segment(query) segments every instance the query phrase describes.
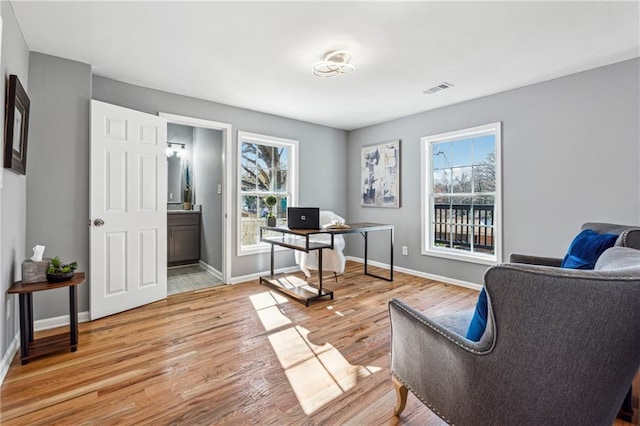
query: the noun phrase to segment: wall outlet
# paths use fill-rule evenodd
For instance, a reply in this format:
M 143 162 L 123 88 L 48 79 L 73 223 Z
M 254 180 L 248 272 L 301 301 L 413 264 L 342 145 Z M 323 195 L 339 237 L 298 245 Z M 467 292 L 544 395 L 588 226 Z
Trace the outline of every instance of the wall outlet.
M 408 247 L 406 246 L 402 246 L 402 255 L 408 255 Z

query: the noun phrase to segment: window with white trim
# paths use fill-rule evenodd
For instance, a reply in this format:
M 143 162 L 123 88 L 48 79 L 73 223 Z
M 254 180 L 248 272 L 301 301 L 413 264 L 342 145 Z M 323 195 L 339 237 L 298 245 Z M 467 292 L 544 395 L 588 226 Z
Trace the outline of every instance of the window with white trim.
M 298 141 L 238 131 L 238 234 L 238 255 L 251 254 L 268 250 L 270 245 L 260 242 L 260 226 L 266 225 L 269 208 L 265 202 L 265 198 L 270 195 L 276 196 L 277 203 L 271 209 L 276 218 L 277 225 L 286 224 L 287 218 L 287 207 L 295 205 L 297 196 L 298 176 L 297 172 L 298 164 Z
M 501 122 L 421 138 L 422 158 L 423 205 L 422 224 L 422 254 L 480 263 L 491 264 L 501 261 Z

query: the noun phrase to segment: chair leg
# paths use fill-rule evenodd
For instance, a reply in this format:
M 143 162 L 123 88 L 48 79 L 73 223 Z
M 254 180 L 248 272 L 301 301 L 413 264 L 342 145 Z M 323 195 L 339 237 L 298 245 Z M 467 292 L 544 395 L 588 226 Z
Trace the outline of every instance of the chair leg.
M 399 416 L 404 409 L 406 405 L 408 393 L 408 388 L 404 385 L 394 376 L 392 376 L 392 380 L 396 391 L 397 400 L 396 404 L 394 408 L 394 415 Z
M 335 271 L 334 274 L 335 282 L 338 283 L 337 273 Z

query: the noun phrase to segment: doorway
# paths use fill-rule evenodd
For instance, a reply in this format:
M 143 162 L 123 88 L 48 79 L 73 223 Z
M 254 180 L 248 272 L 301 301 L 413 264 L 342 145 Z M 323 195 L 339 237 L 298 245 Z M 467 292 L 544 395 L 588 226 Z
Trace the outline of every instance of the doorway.
M 169 267 L 167 271 L 167 294 L 168 296 L 185 292 L 199 290 L 218 286 L 223 284 L 220 278 L 199 264 L 191 264 L 187 265 L 174 267 Z
M 171 281 L 177 282 L 177 287 L 183 287 L 185 291 L 197 289 L 205 282 L 210 282 L 211 274 L 220 278 L 221 283 L 230 283 L 230 264 L 231 240 L 228 209 L 231 205 L 230 176 L 231 124 L 163 113 L 158 114 L 167 120 L 167 125 L 187 126 L 193 129 L 193 150 L 187 156 L 189 163 L 185 161 L 181 167 L 184 172 L 189 169 L 190 195 L 193 209 L 200 212 L 202 226 L 199 262 L 189 265 L 173 268 L 168 271 L 169 293 L 172 294 Z M 183 200 L 173 191 L 167 198 L 168 211 L 176 207 L 183 208 Z M 215 177 L 210 172 L 213 168 L 217 168 Z M 182 193 L 186 176 L 182 176 Z M 172 141 L 169 136 L 168 143 L 182 141 Z

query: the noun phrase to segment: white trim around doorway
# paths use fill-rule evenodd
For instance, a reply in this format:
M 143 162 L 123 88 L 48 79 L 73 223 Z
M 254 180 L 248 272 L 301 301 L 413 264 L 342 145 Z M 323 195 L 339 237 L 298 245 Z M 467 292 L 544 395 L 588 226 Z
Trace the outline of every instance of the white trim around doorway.
M 228 123 L 217 122 L 208 120 L 160 112 L 159 111 L 158 115 L 165 118 L 168 123 L 218 130 L 222 131 L 223 135 L 223 156 L 222 160 L 223 164 L 223 205 L 222 224 L 223 240 L 222 263 L 222 282 L 228 285 L 231 281 L 231 255 L 232 251 L 231 232 L 230 233 L 232 216 L 229 211 L 230 206 L 232 206 L 232 164 L 231 160 L 232 156 L 232 125 Z

